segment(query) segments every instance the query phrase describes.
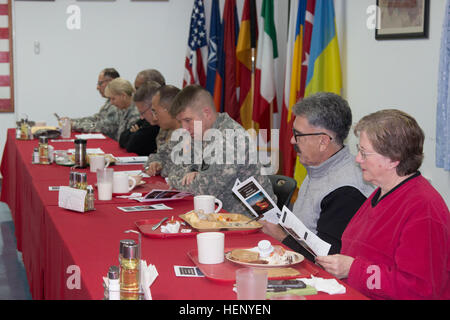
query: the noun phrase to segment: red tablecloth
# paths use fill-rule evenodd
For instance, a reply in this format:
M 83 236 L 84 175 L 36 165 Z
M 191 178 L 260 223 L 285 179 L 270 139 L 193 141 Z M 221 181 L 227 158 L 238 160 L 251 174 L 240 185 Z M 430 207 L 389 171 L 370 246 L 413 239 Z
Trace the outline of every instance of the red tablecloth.
M 108 202 L 96 201 L 96 211 L 90 213 L 82 214 L 62 209 L 57 206 L 57 192 L 49 191 L 48 186 L 68 185 L 69 168 L 54 165 L 48 166 L 31 165 L 31 154 L 38 141 L 16 141 L 13 130 L 9 130 L 0 170 L 3 176 L 1 199 L 10 206 L 14 219 L 18 248 L 22 252 L 33 299 L 103 299 L 102 277 L 106 276 L 109 266 L 118 265 L 119 240 L 138 237 L 123 233 L 127 230 L 138 230 L 135 224 L 138 220 L 178 215 L 193 209 L 192 199 L 172 201 L 165 203 L 175 210 L 134 213 L 125 213 L 116 208 L 121 205 L 134 205 L 134 201 L 115 198 Z M 236 295 L 232 290 L 233 284 L 213 281 L 206 278 L 181 278 L 175 276 L 174 266 L 194 266 L 187 253 L 196 248 L 196 237 L 157 239 L 142 236 L 142 259 L 156 266 L 159 276 L 151 288 L 153 298 L 157 300 L 209 300 L 236 299 Z M 226 234 L 225 246 L 230 248 L 256 245 L 258 241 L 269 238 L 265 234 L 259 232 L 245 235 Z M 101 147 L 105 152 L 118 156 L 126 155 L 116 142 L 109 140 L 103 141 L 88 141 L 89 148 Z M 341 282 L 348 289 L 346 294 L 333 296 L 323 293 L 306 297 L 310 299 L 366 299 L 360 293 Z M 160 188 L 165 186 L 161 177 L 147 179 L 147 185 L 141 187 L 143 193 L 154 187 Z M 314 270 L 315 276 L 330 278 L 333 277 L 309 261 L 301 262 L 309 270 Z M 81 288 L 70 288 L 74 269 L 80 272 Z M 59 150 L 73 148 L 73 143 L 59 143 L 55 149 Z M 135 170 L 140 167 L 126 166 L 115 166 L 116 171 Z M 87 181 L 91 184 L 95 183 L 95 176 L 89 174 Z

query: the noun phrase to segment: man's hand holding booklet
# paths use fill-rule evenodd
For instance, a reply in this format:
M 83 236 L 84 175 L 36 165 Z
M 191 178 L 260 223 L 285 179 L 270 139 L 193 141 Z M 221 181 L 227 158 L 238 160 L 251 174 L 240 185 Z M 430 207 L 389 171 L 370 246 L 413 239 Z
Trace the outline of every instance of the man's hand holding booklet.
M 332 245 L 324 241 L 311 231 L 284 205 L 282 212 L 278 207 L 274 201 L 269 197 L 267 193 L 253 176 L 242 183 L 238 179 L 232 190 L 236 195 L 246 206 L 255 217 L 255 220 L 259 218 L 274 224 L 278 224 L 302 246 L 315 257 L 318 256 L 327 256 Z

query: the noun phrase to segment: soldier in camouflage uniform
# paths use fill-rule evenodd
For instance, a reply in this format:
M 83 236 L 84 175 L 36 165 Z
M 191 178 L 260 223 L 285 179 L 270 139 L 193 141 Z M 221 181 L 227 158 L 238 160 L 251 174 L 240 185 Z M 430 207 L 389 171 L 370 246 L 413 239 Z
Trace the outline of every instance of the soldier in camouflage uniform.
M 168 171 L 172 170 L 171 165 L 170 156 L 173 145 L 170 140 L 173 131 L 180 128 L 180 123 L 173 117 L 169 114 L 169 109 L 175 97 L 181 90 L 171 85 L 165 85 L 158 89 L 158 92 L 153 95 L 152 102 L 152 111 L 156 120 L 157 120 L 160 127 L 160 131 L 156 139 L 157 145 L 157 153 L 153 154 L 150 154 L 147 162 L 144 168 L 146 168 L 146 173 L 152 176 L 159 174 L 167 177 Z
M 72 129 L 79 132 L 100 132 L 109 137 L 115 138 L 117 133 L 121 112 L 118 108 L 111 104 L 109 98 L 101 108 L 100 111 L 92 116 L 79 118 L 75 119 L 71 119 Z M 105 91 L 106 86 L 114 79 L 120 76 L 118 72 L 113 68 L 108 68 L 103 70 L 99 75 L 97 85 L 97 89 L 102 97 L 106 98 Z
M 235 139 L 225 139 L 230 132 L 239 133 L 245 132 L 242 126 L 232 119 L 225 113 L 220 114 L 216 112 L 213 100 L 209 92 L 197 85 L 185 87 L 172 104 L 170 113 L 180 121 L 183 128 L 188 131 L 194 142 L 201 145 L 200 151 L 202 162 L 191 165 L 184 165 L 184 171 L 171 171 L 168 178 L 170 186 L 176 189 L 191 192 L 196 195 L 212 195 L 223 201 L 223 208 L 229 212 L 236 213 L 251 214 L 241 201 L 233 194 L 232 189 L 238 179 L 242 182 L 253 176 L 261 185 L 276 203 L 277 200 L 268 177 L 261 174 L 261 166 L 253 156 L 254 161 L 250 161 L 251 152 L 249 144 L 235 143 Z M 194 123 L 201 120 L 201 132 L 196 132 L 200 127 L 198 122 L 194 131 Z M 216 138 L 211 139 L 208 134 Z M 223 140 L 217 137 L 222 136 Z M 194 150 L 198 148 L 194 146 Z
M 107 86 L 105 90 L 105 94 L 110 100 L 111 104 L 117 107 L 121 112 L 119 118 L 118 127 L 113 138 L 118 141 L 119 141 L 121 135 L 125 130 L 129 130 L 136 122 L 140 120 L 140 114 L 133 100 L 133 94 L 135 93 L 135 89 L 130 82 L 122 78 L 116 78 L 110 82 Z

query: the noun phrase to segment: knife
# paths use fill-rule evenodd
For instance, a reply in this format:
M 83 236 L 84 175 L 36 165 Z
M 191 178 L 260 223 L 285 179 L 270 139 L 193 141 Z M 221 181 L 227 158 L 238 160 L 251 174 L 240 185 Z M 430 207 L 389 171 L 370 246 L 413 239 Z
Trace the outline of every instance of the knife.
M 154 231 L 158 229 L 161 225 L 161 224 L 167 220 L 168 220 L 168 217 L 163 218 L 159 223 L 158 223 L 152 227 L 152 231 Z
M 245 224 L 250 224 L 251 222 L 258 221 L 265 216 L 263 214 L 250 220 Z

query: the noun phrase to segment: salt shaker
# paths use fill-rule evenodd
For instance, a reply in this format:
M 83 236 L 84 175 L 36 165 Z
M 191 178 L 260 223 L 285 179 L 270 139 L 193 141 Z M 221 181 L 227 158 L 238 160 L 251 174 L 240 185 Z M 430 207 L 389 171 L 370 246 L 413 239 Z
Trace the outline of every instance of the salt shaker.
M 92 186 L 88 186 L 87 189 L 87 194 L 86 198 L 87 204 L 87 211 L 91 211 L 95 210 L 95 203 L 94 188 L 93 190 Z
M 39 148 L 35 147 L 37 148 L 34 148 L 33 157 L 33 164 L 39 164 L 40 160 L 39 162 L 40 159 L 39 154 Z
M 108 274 L 108 280 L 109 284 L 108 286 L 109 296 L 109 300 L 120 300 L 120 288 L 119 271 L 119 267 L 115 266 L 111 266 L 109 269 Z

